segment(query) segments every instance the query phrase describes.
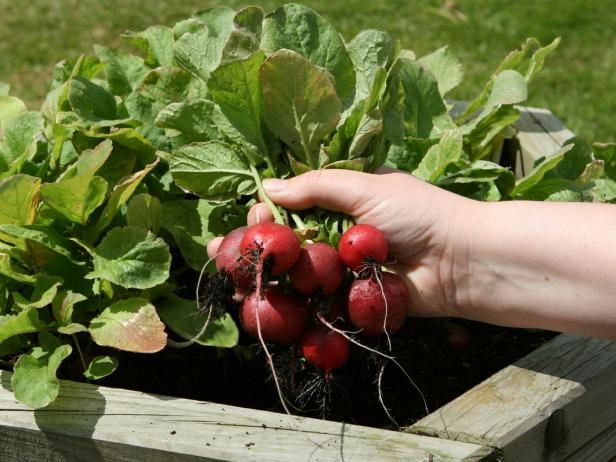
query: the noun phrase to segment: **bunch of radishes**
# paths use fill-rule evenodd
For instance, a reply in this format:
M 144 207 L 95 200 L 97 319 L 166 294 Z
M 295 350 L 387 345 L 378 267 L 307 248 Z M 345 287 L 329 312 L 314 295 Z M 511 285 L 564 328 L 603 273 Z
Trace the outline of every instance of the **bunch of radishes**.
M 239 317 L 244 330 L 263 343 L 290 345 L 299 341 L 301 351 L 307 362 L 322 370 L 328 378 L 332 370 L 346 363 L 350 353 L 350 342 L 359 343 L 343 329 L 348 320 L 362 334 L 373 336 L 398 332 L 404 322 L 409 306 L 409 293 L 404 281 L 394 273 L 383 271 L 388 255 L 388 243 L 383 233 L 373 226 L 365 224 L 352 225 L 341 237 L 338 250 L 326 243 L 301 242 L 292 228 L 271 221 L 233 230 L 223 239 L 216 257 L 216 268 L 231 279 L 238 292 L 244 295 L 240 306 Z

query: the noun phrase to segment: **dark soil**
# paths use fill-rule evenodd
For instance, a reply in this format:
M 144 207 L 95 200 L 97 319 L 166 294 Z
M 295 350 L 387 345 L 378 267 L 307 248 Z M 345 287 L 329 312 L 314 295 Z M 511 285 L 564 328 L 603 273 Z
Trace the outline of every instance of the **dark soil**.
M 253 339 L 242 338 L 240 347 L 229 350 L 193 346 L 183 350 L 168 349 L 155 355 L 121 354 L 119 370 L 99 384 L 153 393 L 272 411 L 282 411 L 263 353 Z M 550 332 L 496 327 L 473 322 L 456 321 L 471 333 L 472 343 L 461 352 L 453 351 L 447 341 L 447 328 L 444 320 L 410 318 L 400 332 L 392 338 L 393 353 L 425 395 L 429 410 L 433 411 L 471 388 L 497 371 L 525 355 L 557 334 Z M 351 359 L 348 364 L 332 373 L 332 378 L 326 383 L 318 372 L 298 361 L 294 350 L 272 348 L 287 397 L 297 406 L 303 405 L 305 410 L 298 414 L 334 420 L 383 428 L 395 428 L 384 412 L 378 400 L 376 381 L 382 361 L 379 357 L 353 346 Z M 389 363 L 383 376 L 383 399 L 399 426 L 411 425 L 426 414 L 422 398 L 395 365 Z M 314 385 L 312 399 L 295 399 L 310 385 Z M 383 350 L 385 343 L 381 340 L 371 344 Z

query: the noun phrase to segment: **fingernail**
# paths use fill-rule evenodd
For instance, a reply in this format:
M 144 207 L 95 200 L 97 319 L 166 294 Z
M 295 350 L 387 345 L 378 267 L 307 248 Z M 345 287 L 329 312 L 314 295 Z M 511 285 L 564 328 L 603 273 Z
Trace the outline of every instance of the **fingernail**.
M 276 193 L 280 192 L 286 188 L 287 184 L 286 180 L 276 179 L 267 179 L 263 181 L 263 186 L 266 192 L 270 194 L 272 193 Z

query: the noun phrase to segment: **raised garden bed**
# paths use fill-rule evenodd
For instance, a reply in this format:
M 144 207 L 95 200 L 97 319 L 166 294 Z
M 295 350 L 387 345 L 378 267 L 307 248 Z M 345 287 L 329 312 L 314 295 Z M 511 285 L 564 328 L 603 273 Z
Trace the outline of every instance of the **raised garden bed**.
M 271 412 L 65 381 L 59 398 L 46 408 L 32 411 L 15 400 L 11 392 L 9 371 L 0 372 L 0 454 L 2 462 L 59 461 L 87 460 L 92 461 L 382 461 L 509 460 L 513 461 L 608 460 L 616 454 L 616 343 L 606 341 L 560 335 L 401 432 L 293 416 Z M 572 134 L 546 110 L 526 108 L 517 124 L 518 137 L 504 149 L 518 175 L 528 172 L 535 159 L 555 152 Z

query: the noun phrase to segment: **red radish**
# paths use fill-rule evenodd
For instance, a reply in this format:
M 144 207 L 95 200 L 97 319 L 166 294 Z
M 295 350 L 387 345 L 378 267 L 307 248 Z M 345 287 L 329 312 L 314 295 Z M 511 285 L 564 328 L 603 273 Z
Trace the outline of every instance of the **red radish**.
M 240 243 L 248 227 L 244 226 L 233 230 L 226 235 L 220 245 L 216 258 L 216 267 L 218 271 L 225 270 L 230 276 L 235 286 L 244 289 L 249 289 L 254 277 L 252 274 L 249 261 L 241 255 L 240 248 Z
M 372 225 L 364 224 L 357 224 L 345 231 L 341 237 L 338 248 L 340 257 L 347 267 L 355 271 L 360 271 L 365 264 L 382 264 L 386 261 L 389 249 L 388 243 L 384 233 Z
M 332 370 L 340 367 L 346 363 L 349 357 L 350 351 L 350 342 L 342 335 L 324 326 L 320 325 L 307 331 L 303 336 L 301 342 L 301 348 L 304 358 L 310 363 L 316 367 L 323 370 L 328 373 Z
M 349 295 L 348 310 L 349 319 L 355 326 L 363 330 L 364 334 L 373 336 L 383 334 L 385 325 L 389 335 L 397 332 L 402 326 L 406 318 L 410 300 L 407 286 L 398 275 L 388 272 L 383 272 L 380 276 L 380 282 L 374 278 L 356 280 L 352 283 Z
M 289 271 L 289 276 L 291 285 L 304 295 L 311 296 L 318 292 L 322 295 L 329 296 L 333 294 L 338 288 L 342 282 L 345 268 L 335 248 L 325 243 L 316 243 L 306 245 L 301 249 L 299 257 L 295 264 Z
M 271 287 L 263 291 L 262 297 L 258 291 L 254 291 L 244 299 L 240 309 L 240 320 L 245 331 L 252 336 L 258 338 L 260 329 L 262 338 L 266 342 L 272 342 L 283 345 L 289 345 L 296 341 L 305 332 L 309 317 L 309 312 L 307 301 L 304 297 L 283 292 L 279 289 Z
M 471 335 L 467 329 L 463 325 L 456 323 L 447 323 L 447 342 L 450 349 L 456 352 L 462 352 L 469 348 L 472 339 Z
M 240 250 L 241 254 L 248 257 L 255 262 L 260 262 L 263 266 L 263 270 L 268 270 L 272 276 L 276 276 L 288 271 L 295 263 L 299 257 L 300 249 L 300 242 L 292 229 L 283 225 L 271 222 L 264 222 L 249 227 L 243 237 L 240 243 Z

